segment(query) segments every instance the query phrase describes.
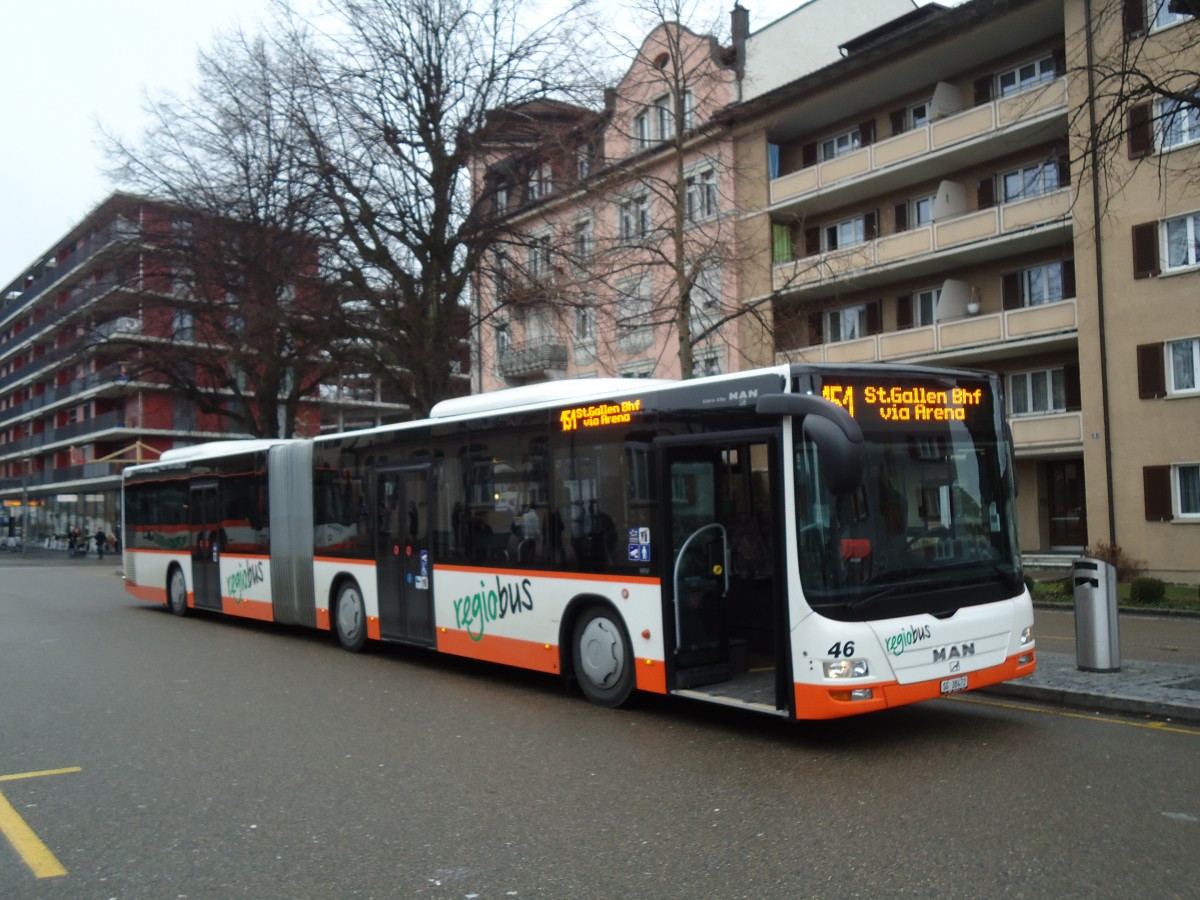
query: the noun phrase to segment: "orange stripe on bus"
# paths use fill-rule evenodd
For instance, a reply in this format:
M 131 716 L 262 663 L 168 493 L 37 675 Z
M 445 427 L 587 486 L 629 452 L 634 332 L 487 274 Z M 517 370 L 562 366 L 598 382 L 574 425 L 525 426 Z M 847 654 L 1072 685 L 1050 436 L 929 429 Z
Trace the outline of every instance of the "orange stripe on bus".
M 378 617 L 368 617 L 367 622 L 367 631 L 368 639 L 377 640 L 381 640 L 381 632 L 380 621 Z
M 273 607 L 270 602 L 245 599 L 240 600 L 227 596 L 222 596 L 222 612 L 230 615 L 269 622 L 274 622 Z
M 794 683 L 797 719 L 831 719 L 906 705 L 943 696 L 940 689 L 942 678 L 911 684 L 891 682 L 869 684 L 850 681 L 840 686 Z M 1035 658 L 1023 665 L 1018 663 L 1019 657 L 1028 653 L 1033 656 L 1033 651 L 1024 651 L 1020 654 L 1010 657 L 999 665 L 968 673 L 967 691 L 1031 674 L 1036 666 Z M 872 689 L 873 695 L 869 700 L 849 700 L 850 690 Z
M 466 631 L 446 629 L 439 629 L 437 636 L 437 651 L 466 657 L 549 673 L 559 673 L 559 655 L 557 645 L 486 634 L 480 641 L 473 640 Z
M 657 586 L 662 583 L 658 577 L 615 575 L 611 574 L 546 571 L 534 569 L 516 569 L 435 563 L 433 571 L 449 571 L 472 574 L 484 573 L 520 577 L 533 577 L 580 581 L 594 581 L 641 584 Z
M 190 552 L 188 547 L 182 547 L 174 549 L 150 548 L 134 548 L 128 547 L 124 549 L 131 554 L 163 554 L 190 557 Z
M 667 694 L 665 661 L 647 658 L 639 658 L 635 660 L 636 672 L 636 684 L 638 689 L 643 691 L 661 694 Z
M 166 592 L 163 588 L 152 587 L 135 584 L 126 580 L 126 589 L 129 594 L 138 599 L 146 602 L 157 603 L 161 605 L 165 605 L 167 601 Z

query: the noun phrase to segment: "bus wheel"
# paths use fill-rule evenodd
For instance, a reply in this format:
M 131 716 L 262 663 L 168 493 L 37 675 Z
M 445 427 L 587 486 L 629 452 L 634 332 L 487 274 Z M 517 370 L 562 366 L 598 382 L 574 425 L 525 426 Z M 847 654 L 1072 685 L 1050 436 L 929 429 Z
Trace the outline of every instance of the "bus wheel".
M 629 640 L 621 623 L 606 608 L 595 606 L 585 611 L 575 625 L 573 640 L 573 665 L 575 674 L 586 697 L 594 703 L 609 708 L 621 706 L 628 700 L 635 686 L 635 675 Z
M 187 615 L 189 610 L 187 600 L 186 584 L 181 568 L 173 567 L 169 574 L 167 590 L 167 598 L 170 611 L 175 615 L 181 617 Z
M 347 581 L 340 588 L 337 595 L 335 614 L 335 628 L 338 641 L 345 650 L 352 652 L 359 652 L 364 648 L 367 637 L 365 606 L 360 589 L 354 581 Z

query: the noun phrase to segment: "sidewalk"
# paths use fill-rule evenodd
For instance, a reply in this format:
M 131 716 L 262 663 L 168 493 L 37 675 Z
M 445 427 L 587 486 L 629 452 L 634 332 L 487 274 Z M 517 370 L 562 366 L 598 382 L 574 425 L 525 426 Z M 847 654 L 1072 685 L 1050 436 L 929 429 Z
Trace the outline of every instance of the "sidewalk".
M 1085 672 L 1078 670 L 1074 653 L 1049 651 L 1039 639 L 1038 670 L 1031 676 L 983 689 L 986 693 L 1087 710 L 1149 716 L 1200 724 L 1200 664 L 1192 664 L 1200 647 L 1200 616 L 1161 617 L 1122 613 L 1118 618 L 1122 655 L 1120 671 L 1112 673 Z M 48 551 L 41 547 L 31 547 L 23 554 L 20 549 L 0 551 L 0 568 L 7 566 L 111 567 L 115 575 L 121 574 L 122 554 L 107 554 L 103 561 L 94 556 L 70 558 L 64 550 Z M 1171 633 L 1173 642 L 1190 650 L 1179 656 L 1189 662 L 1177 663 L 1146 659 L 1145 648 L 1161 643 L 1160 636 L 1165 627 Z M 1034 634 L 1044 635 L 1040 621 Z M 1038 615 L 1055 614 L 1039 610 Z

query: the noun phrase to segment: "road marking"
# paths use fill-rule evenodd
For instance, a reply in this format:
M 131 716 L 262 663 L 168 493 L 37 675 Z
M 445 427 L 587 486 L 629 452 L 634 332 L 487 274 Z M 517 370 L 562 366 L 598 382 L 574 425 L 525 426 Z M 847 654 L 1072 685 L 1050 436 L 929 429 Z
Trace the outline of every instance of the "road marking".
M 1041 707 L 968 697 L 946 697 L 955 702 L 962 702 L 1020 711 L 1059 716 L 1109 724 L 1182 734 L 1200 737 L 1200 729 L 1185 727 L 1162 722 L 1140 722 L 1123 719 L 1107 714 L 1096 714 L 1070 711 L 1062 709 Z
M 5 836 L 21 858 L 32 871 L 36 878 L 41 879 L 66 875 L 67 871 L 49 849 L 37 836 L 2 793 L 0 793 L 0 833 Z M 70 767 L 58 769 L 5 775 L 0 775 L 0 782 L 79 772 L 81 767 Z

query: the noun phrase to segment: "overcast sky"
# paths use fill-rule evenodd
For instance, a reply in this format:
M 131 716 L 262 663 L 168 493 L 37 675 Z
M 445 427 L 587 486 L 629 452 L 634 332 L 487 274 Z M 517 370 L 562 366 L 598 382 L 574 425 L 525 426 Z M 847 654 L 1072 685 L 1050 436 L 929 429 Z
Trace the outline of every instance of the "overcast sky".
M 141 110 L 144 93 L 183 92 L 194 81 L 196 56 L 215 31 L 244 23 L 250 29 L 265 16 L 269 0 L 63 0 L 49 7 L 26 0 L 0 1 L 0 34 L 4 38 L 0 60 L 0 121 L 5 129 L 0 145 L 0 285 L 9 284 L 114 189 L 103 174 L 105 163 L 99 147 L 98 123 L 127 137 L 139 135 L 143 126 Z M 744 0 L 754 31 L 800 5 L 800 0 Z M 733 0 L 707 0 L 715 11 L 727 15 Z

